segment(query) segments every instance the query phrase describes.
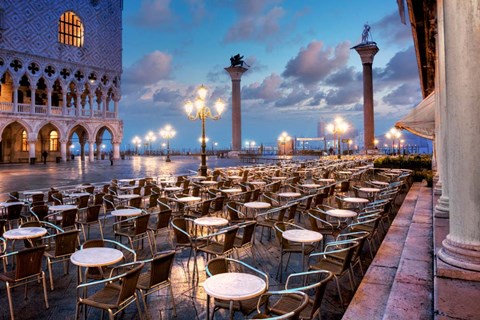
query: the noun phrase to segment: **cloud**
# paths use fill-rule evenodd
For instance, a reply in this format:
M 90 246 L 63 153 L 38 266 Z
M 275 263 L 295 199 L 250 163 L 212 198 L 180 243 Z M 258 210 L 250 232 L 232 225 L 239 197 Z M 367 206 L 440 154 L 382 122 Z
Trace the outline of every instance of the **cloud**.
M 166 87 L 162 87 L 154 92 L 153 97 L 153 101 L 156 102 L 162 102 L 175 104 L 182 101 L 184 97 L 184 95 L 182 95 L 178 89 L 174 90 L 170 89 Z
M 405 83 L 397 87 L 389 93 L 383 97 L 383 101 L 388 104 L 394 106 L 412 106 L 419 102 L 422 98 L 419 85 L 420 84 L 412 82 L 410 83 Z
M 251 84 L 247 86 L 242 89 L 242 98 L 247 100 L 250 99 L 261 99 L 267 101 L 273 101 L 277 99 L 282 96 L 282 91 L 281 86 L 283 79 L 277 74 L 273 73 L 268 76 L 260 83 L 256 82 Z
M 376 38 L 378 37 L 382 39 L 384 43 L 389 44 L 405 45 L 411 43 L 412 36 L 410 24 L 405 25 L 400 22 L 398 11 L 396 11 L 384 17 L 379 21 L 372 24 L 371 27 L 371 31 Z M 374 39 L 374 41 L 378 41 L 378 39 Z
M 305 48 L 301 48 L 298 54 L 288 62 L 282 75 L 286 77 L 294 78 L 301 83 L 308 86 L 315 84 L 324 79 L 333 72 L 346 65 L 350 53 L 349 42 L 343 42 L 337 45 L 334 49 L 330 48 L 324 48 L 323 42 L 319 41 L 313 41 Z
M 170 7 L 171 0 L 143 0 L 139 11 L 129 19 L 135 25 L 148 28 L 165 27 L 171 24 L 175 20 L 175 16 Z
M 189 6 L 189 10 L 195 22 L 200 22 L 207 15 L 207 11 L 205 7 L 205 3 L 204 0 L 185 0 Z
M 280 7 L 274 7 L 268 11 L 265 15 L 251 15 L 240 18 L 227 32 L 223 40 L 226 43 L 230 43 L 238 41 L 248 41 L 246 40 L 262 41 L 269 39 L 280 31 L 280 20 L 285 14 L 285 10 Z
M 144 56 L 139 60 L 127 68 L 125 69 L 123 78 L 125 85 L 129 85 L 137 87 L 151 85 L 161 80 L 170 78 L 172 69 L 172 57 L 168 54 L 158 51 L 154 51 Z
M 413 46 L 411 46 L 404 51 L 400 51 L 395 54 L 383 69 L 379 68 L 374 68 L 375 75 L 379 77 L 379 83 L 383 82 L 386 83 L 390 82 L 411 81 L 418 81 L 418 71 L 416 58 L 415 53 Z

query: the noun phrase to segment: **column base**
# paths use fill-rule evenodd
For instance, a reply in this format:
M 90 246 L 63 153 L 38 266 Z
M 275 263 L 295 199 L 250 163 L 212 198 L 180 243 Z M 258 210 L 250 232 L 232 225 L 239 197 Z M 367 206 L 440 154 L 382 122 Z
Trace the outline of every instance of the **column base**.
M 449 197 L 443 196 L 441 196 L 438 200 L 437 204 L 434 209 L 434 216 L 437 218 L 449 218 Z
M 473 245 L 463 244 L 452 240 L 449 234 L 448 236 L 443 240 L 442 245 L 443 246 L 438 253 L 438 257 L 444 262 L 459 268 L 480 272 L 480 245 Z
M 433 191 L 434 195 L 441 195 L 442 193 L 442 184 L 440 180 L 438 180 L 435 185 Z

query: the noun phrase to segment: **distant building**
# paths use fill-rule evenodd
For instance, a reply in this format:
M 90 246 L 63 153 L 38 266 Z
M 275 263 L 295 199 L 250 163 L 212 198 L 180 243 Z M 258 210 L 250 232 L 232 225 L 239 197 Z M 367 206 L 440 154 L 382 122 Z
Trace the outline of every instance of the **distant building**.
M 123 123 L 118 117 L 118 104 L 121 98 L 120 79 L 122 68 L 122 18 L 123 2 L 116 0 L 77 0 L 73 1 L 55 0 L 3 0 L 0 5 L 0 135 L 0 162 L 16 162 L 33 158 L 40 159 L 42 153 L 47 152 L 49 161 L 56 159 L 68 160 L 73 134 L 77 135 L 82 159 L 88 143 L 89 159 L 93 162 L 96 143 L 97 156 L 100 156 L 103 135 L 106 130 L 110 133 L 115 158 L 119 158 L 119 148 L 123 133 Z

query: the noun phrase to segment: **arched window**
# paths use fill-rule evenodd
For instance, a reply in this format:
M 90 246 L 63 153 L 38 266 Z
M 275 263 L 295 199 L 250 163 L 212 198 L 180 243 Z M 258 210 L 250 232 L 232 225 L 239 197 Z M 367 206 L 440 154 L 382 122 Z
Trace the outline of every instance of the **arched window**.
M 83 47 L 84 35 L 84 28 L 82 23 L 79 17 L 72 11 L 68 11 L 63 13 L 59 21 L 58 37 L 58 41 L 65 44 L 79 47 Z
M 24 130 L 23 129 L 21 136 L 22 134 L 21 147 L 21 151 L 29 151 L 29 147 L 27 139 L 27 132 Z
M 50 132 L 49 137 L 49 150 L 52 151 L 58 151 L 58 132 L 54 130 Z

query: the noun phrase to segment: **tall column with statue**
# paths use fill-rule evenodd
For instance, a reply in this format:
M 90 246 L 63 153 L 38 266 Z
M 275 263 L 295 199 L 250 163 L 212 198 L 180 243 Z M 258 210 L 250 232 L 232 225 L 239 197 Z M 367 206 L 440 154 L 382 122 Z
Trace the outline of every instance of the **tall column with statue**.
M 224 69 L 229 73 L 232 81 L 232 151 L 240 151 L 242 146 L 241 129 L 241 89 L 240 84 L 242 75 L 248 70 L 248 66 L 243 60 L 243 56 L 237 55 L 230 57 L 231 66 Z
M 373 85 L 372 66 L 375 54 L 379 51 L 379 49 L 376 44 L 371 38 L 370 26 L 365 23 L 362 35 L 362 42 L 351 49 L 355 49 L 360 56 L 363 67 L 363 74 L 364 116 L 364 147 L 367 152 L 375 148 L 374 142 L 375 138 L 374 121 L 373 89 Z

